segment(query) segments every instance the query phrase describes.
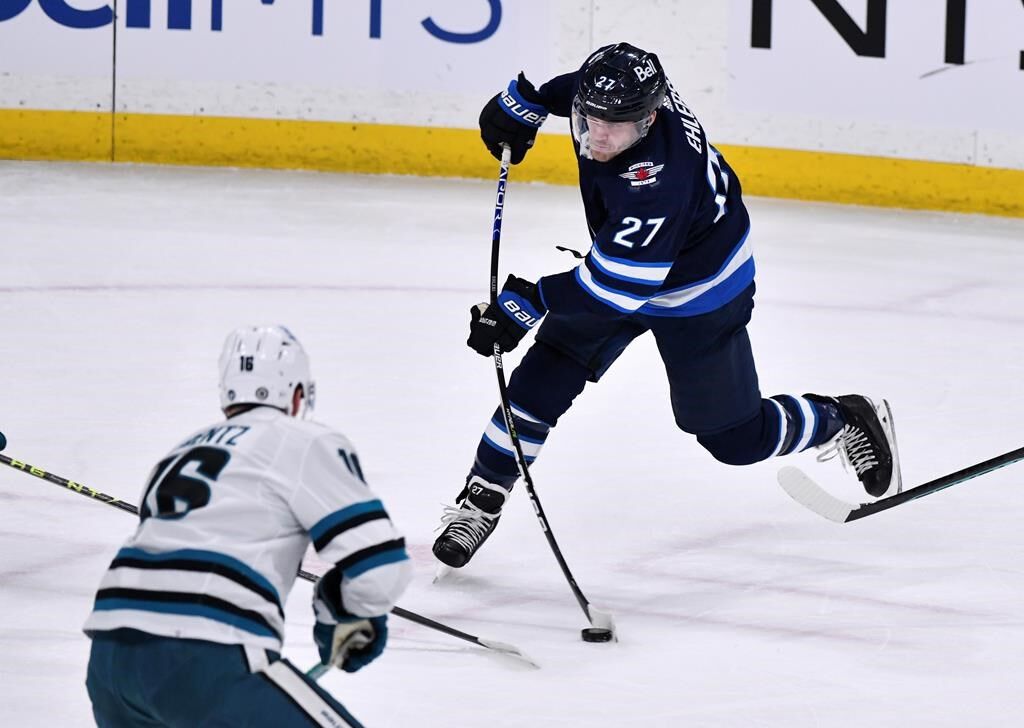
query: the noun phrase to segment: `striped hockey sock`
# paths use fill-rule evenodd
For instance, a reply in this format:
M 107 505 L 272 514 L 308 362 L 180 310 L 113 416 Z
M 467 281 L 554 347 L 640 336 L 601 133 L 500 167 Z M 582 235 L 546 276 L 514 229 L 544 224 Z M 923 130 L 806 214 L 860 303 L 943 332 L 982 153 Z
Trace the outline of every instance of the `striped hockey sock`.
M 842 427 L 844 423 L 837 407 L 832 404 L 809 399 L 805 396 L 783 395 L 773 395 L 768 401 L 775 405 L 779 415 L 779 439 L 772 456 L 781 456 L 805 450 L 831 440 Z
M 495 411 L 484 432 L 477 450 L 471 474 L 479 476 L 491 483 L 510 489 L 519 476 L 519 472 L 513 444 L 507 430 L 500 406 Z M 512 402 L 510 403 L 515 426 L 527 465 L 531 464 L 537 457 L 550 431 L 551 427 Z

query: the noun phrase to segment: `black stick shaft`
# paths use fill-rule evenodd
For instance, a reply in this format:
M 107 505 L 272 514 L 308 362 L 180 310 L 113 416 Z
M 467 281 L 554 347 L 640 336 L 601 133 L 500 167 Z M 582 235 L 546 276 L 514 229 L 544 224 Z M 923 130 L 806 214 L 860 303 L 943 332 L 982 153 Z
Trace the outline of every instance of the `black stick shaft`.
M 426 627 L 481 646 L 488 647 L 485 643 L 476 636 L 466 633 L 395 605 L 390 612 L 396 616 Z M 315 583 L 320 578 L 310 572 L 300 569 L 297 575 L 302 579 Z
M 590 603 L 578 585 L 558 545 L 532 481 L 512 415 L 503 368 L 502 352 L 499 344 L 495 343 L 493 353 L 503 416 L 514 450 L 517 464 L 524 481 L 525 488 L 546 539 L 573 594 L 588 620 L 593 625 Z M 505 144 L 498 179 L 492 237 L 492 246 L 490 266 L 490 303 L 496 305 L 501 230 L 506 189 L 509 171 L 511 149 Z
M 54 474 L 32 465 L 0 454 L 0 463 L 60 486 L 82 495 L 132 514 L 138 515 L 139 511 L 135 505 L 118 499 L 112 496 Z M 476 636 L 463 632 L 399 607 L 395 606 L 390 612 L 396 616 L 423 626 L 484 647 L 489 647 Z M 303 579 L 314 583 L 318 581 L 318 577 L 310 572 L 299 569 L 298 576 Z
M 420 625 L 481 646 L 488 647 L 485 643 L 477 637 L 453 628 L 418 614 L 409 611 L 397 606 L 392 609 L 392 614 L 413 622 Z
M 904 503 L 959 484 L 1022 460 L 1024 460 L 1024 447 L 1022 447 L 941 477 L 903 492 L 875 502 L 863 504 L 851 512 L 845 520 L 849 522 L 900 505 Z

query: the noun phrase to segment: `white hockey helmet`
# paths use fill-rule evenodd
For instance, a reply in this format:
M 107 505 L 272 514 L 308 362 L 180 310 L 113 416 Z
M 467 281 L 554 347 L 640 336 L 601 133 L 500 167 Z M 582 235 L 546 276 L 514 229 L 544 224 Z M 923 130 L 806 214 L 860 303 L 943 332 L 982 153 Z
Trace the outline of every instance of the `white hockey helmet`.
M 220 408 L 241 404 L 268 405 L 292 414 L 293 395 L 297 386 L 302 385 L 304 402 L 299 411 L 302 416 L 313 409 L 315 401 L 315 386 L 311 376 L 308 356 L 295 336 L 285 326 L 247 326 L 236 329 L 227 336 L 219 361 Z

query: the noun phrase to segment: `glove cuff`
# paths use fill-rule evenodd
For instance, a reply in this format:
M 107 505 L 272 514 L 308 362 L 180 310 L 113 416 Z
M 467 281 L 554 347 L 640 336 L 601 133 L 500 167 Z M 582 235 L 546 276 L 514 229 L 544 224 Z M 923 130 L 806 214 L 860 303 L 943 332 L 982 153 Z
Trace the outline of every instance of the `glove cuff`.
M 548 110 L 541 104 L 528 101 L 520 91 L 517 84 L 517 80 L 513 79 L 505 90 L 500 93 L 499 104 L 503 111 L 518 122 L 536 129 L 540 127 L 547 118 Z M 535 92 L 530 84 L 529 89 Z
M 313 593 L 313 604 L 314 612 L 318 621 L 329 624 L 338 624 L 366 618 L 352 614 L 346 610 L 342 601 L 341 587 L 342 575 L 341 570 L 335 566 L 326 573 L 318 580 Z
M 525 280 L 510 275 L 503 289 L 499 295 L 497 301 L 504 314 L 513 320 L 520 327 L 527 330 L 532 329 L 546 313 L 547 309 L 539 292 L 537 285 Z
M 539 90 L 535 87 L 533 83 L 526 78 L 523 72 L 519 72 L 516 82 L 518 92 L 528 103 L 543 107 L 546 111 L 548 105 Z

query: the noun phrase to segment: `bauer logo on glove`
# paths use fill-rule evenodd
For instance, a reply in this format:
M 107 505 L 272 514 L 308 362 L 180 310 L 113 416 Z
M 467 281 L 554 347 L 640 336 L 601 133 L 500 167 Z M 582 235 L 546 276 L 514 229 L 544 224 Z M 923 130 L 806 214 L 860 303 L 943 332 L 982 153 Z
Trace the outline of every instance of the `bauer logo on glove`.
M 529 330 L 536 326 L 547 310 L 537 284 L 509 275 L 495 305 L 477 304 L 471 308 L 470 336 L 466 344 L 483 356 L 492 356 L 495 343 L 505 352 L 513 350 Z
M 499 298 L 499 302 L 502 306 L 515 320 L 519 322 L 528 329 L 533 328 L 539 320 L 539 316 L 535 314 L 531 315 L 531 313 L 524 308 L 512 297 L 508 297 L 503 300 Z
M 521 72 L 517 79 L 512 80 L 506 89 L 497 94 L 487 102 L 481 111 L 479 121 L 481 137 L 486 147 L 497 160 L 502 158 L 503 146 L 507 145 L 511 151 L 511 164 L 518 164 L 523 160 L 527 152 L 534 144 L 537 131 L 549 115 L 541 95 Z

